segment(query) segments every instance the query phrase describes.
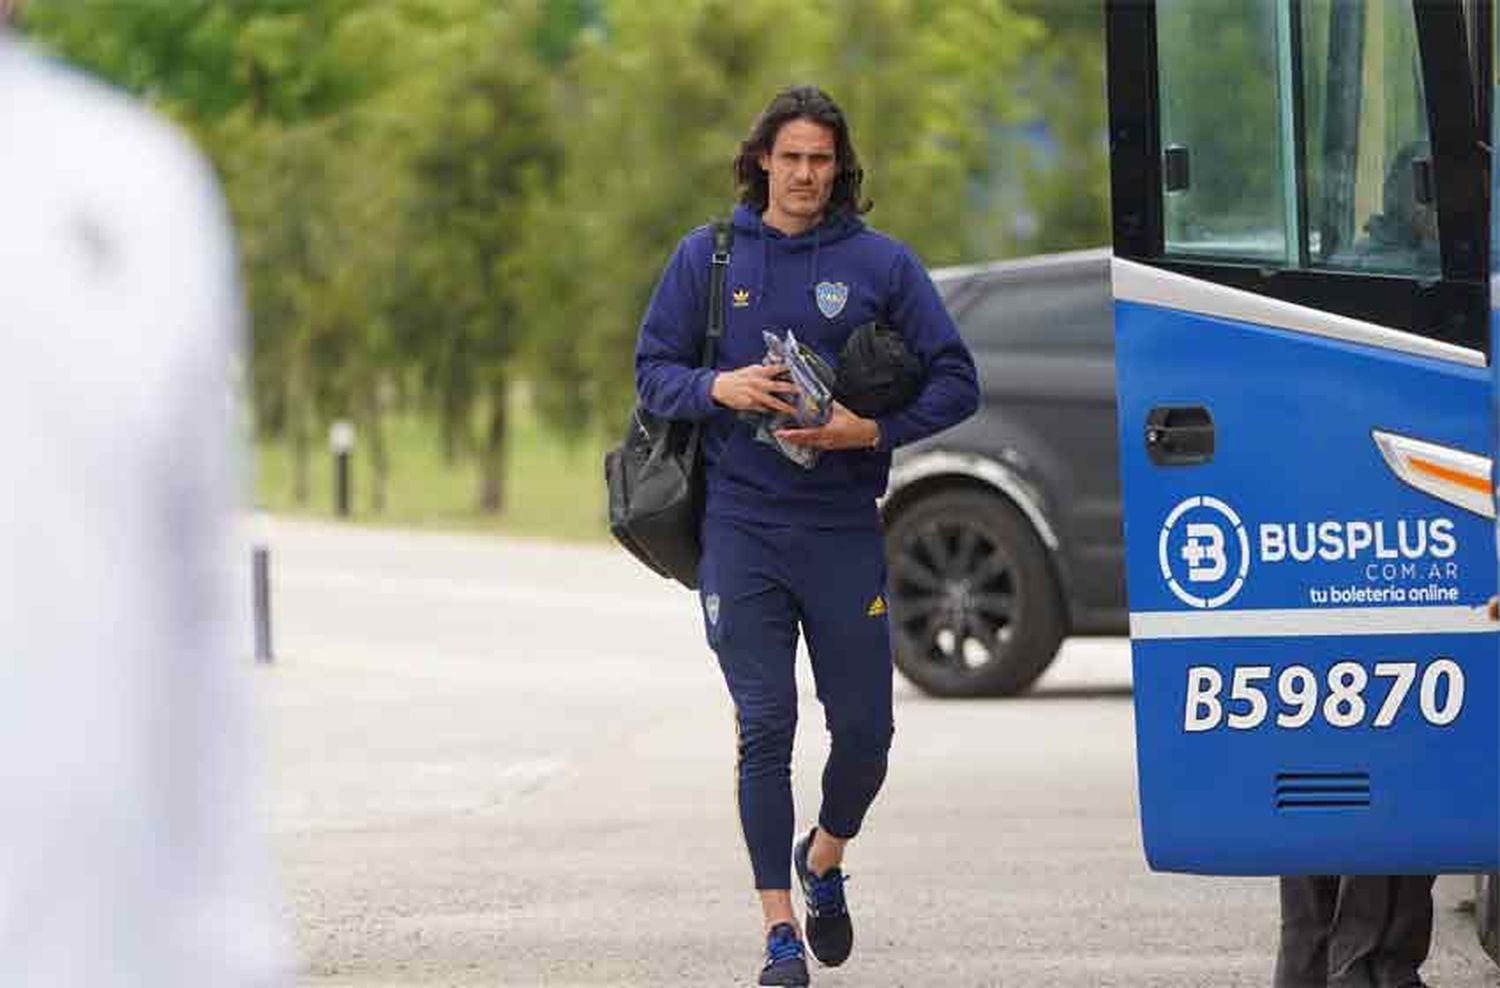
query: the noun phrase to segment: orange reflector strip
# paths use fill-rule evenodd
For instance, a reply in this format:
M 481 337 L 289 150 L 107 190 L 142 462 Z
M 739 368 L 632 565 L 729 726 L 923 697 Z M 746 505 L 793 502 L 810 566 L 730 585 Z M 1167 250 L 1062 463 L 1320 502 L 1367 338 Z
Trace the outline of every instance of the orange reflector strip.
M 1489 494 L 1491 490 L 1488 478 L 1477 476 L 1411 455 L 1407 461 L 1414 470 L 1477 492 Z

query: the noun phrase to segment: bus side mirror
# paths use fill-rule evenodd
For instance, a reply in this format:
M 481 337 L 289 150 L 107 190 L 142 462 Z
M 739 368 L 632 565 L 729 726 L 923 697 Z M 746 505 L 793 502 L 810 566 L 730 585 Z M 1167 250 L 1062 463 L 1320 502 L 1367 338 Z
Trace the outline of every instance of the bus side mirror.
M 1190 184 L 1190 170 L 1189 151 L 1186 146 L 1173 144 L 1166 147 L 1163 152 L 1163 184 L 1166 192 L 1175 192 L 1187 190 Z

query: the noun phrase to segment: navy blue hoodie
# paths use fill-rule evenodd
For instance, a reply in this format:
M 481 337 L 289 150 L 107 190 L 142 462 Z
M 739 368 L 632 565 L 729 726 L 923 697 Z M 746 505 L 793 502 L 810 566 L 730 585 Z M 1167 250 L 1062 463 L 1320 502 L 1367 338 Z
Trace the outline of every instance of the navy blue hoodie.
M 867 227 L 858 217 L 840 213 L 800 235 L 788 236 L 763 224 L 758 213 L 740 204 L 733 215 L 734 239 L 725 292 L 725 327 L 714 370 L 699 366 L 705 330 L 712 233 L 706 225 L 681 240 L 656 289 L 641 325 L 636 356 L 636 385 L 641 402 L 650 412 L 673 419 L 707 420 L 704 445 L 707 474 L 707 514 L 761 523 L 840 528 L 876 525 L 876 499 L 885 492 L 892 448 L 936 433 L 969 417 L 977 408 L 978 390 L 974 363 L 923 267 L 906 246 Z M 911 406 L 879 420 L 879 449 L 824 451 L 811 471 L 792 463 L 772 446 L 755 441 L 753 427 L 710 397 L 713 374 L 760 362 L 765 352 L 762 330 L 791 331 L 832 365 L 854 328 L 882 316 L 899 330 L 925 370 L 925 386 Z

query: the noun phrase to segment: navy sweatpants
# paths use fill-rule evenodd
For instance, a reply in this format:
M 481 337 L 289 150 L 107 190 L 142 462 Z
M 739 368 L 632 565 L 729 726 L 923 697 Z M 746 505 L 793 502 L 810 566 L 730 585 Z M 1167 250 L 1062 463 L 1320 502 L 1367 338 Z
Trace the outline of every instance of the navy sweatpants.
M 799 628 L 806 635 L 817 691 L 832 742 L 824 772 L 818 826 L 833 836 L 853 838 L 884 779 L 893 727 L 891 646 L 885 595 L 885 568 L 882 537 L 877 528 L 845 530 L 774 526 L 710 517 L 704 521 L 700 592 L 708 641 L 716 653 L 735 706 L 738 730 L 738 805 L 757 889 L 790 889 L 790 852 L 795 826 L 790 770 L 797 711 L 795 659 Z

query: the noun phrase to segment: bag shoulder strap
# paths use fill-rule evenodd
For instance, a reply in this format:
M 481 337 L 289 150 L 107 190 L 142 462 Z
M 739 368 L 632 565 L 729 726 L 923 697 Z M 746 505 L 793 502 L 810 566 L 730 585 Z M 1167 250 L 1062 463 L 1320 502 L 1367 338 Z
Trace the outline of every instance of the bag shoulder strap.
M 724 331 L 724 289 L 730 260 L 733 232 L 731 222 L 719 218 L 711 224 L 714 239 L 706 320 L 706 331 L 701 366 L 712 367 L 716 359 L 718 342 Z

